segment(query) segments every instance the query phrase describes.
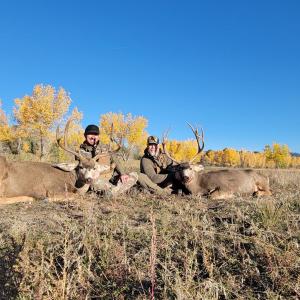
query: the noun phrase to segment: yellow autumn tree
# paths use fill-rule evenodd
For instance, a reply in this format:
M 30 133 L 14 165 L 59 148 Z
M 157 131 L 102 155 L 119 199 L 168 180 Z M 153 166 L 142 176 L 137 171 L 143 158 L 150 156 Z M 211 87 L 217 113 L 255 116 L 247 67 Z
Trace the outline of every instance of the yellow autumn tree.
M 239 152 L 240 155 L 241 167 L 260 168 L 264 168 L 266 164 L 266 158 L 264 154 L 265 153 L 257 152 L 252 152 L 243 150 Z
M 147 119 L 141 116 L 133 116 L 129 113 L 125 115 L 121 113 L 116 113 L 111 112 L 101 115 L 100 120 L 100 141 L 104 144 L 109 144 L 111 135 L 121 144 L 123 157 L 126 161 L 128 159 L 131 152 L 135 151 L 140 154 L 146 146 L 147 133 L 144 129 L 147 127 L 148 123 Z
M 2 106 L 2 102 L 0 99 L 0 141 L 11 141 L 13 137 L 12 133 L 12 129 L 9 125 L 7 116 L 5 112 L 3 111 Z
M 223 165 L 228 166 L 233 166 L 235 167 L 240 165 L 240 158 L 239 153 L 235 150 L 230 148 L 227 148 L 223 149 L 222 161 Z
M 75 107 L 68 118 L 72 120 L 70 124 L 68 129 L 67 142 L 69 148 L 73 150 L 78 150 L 80 145 L 83 142 L 84 138 L 84 130 L 82 127 L 81 122 L 83 117 L 83 113 L 78 111 L 78 107 Z M 69 159 L 73 160 L 74 158 L 73 156 L 62 149 L 57 145 L 54 135 L 54 133 L 52 138 L 54 142 L 54 146 L 52 152 L 53 155 L 55 160 L 60 162 L 61 161 L 65 161 Z M 59 134 L 63 135 L 63 131 Z M 65 127 L 64 125 L 63 128 Z
M 193 140 L 188 139 L 190 140 L 179 141 L 175 140 L 171 140 L 166 143 L 166 146 L 169 153 L 175 160 L 183 162 L 191 160 L 196 154 L 197 152 L 197 141 Z M 200 157 L 200 154 L 196 161 L 199 161 Z
M 69 108 L 71 101 L 70 97 L 64 89 L 60 87 L 56 92 L 55 88 L 49 85 L 44 86 L 40 84 L 35 86 L 31 96 L 27 95 L 20 99 L 15 99 L 16 106 L 14 109 L 14 115 L 18 125 L 18 130 L 23 137 L 34 136 L 39 139 L 40 149 L 40 158 L 44 157 L 44 146 L 45 140 L 49 135 L 54 126 L 60 121 Z
M 215 163 L 215 151 L 211 150 L 209 150 L 205 152 L 205 156 L 204 159 L 207 164 L 214 165 Z
M 291 163 L 292 160 L 291 155 L 289 149 L 287 145 L 281 145 L 277 143 L 273 143 L 272 147 L 268 145 L 265 146 L 264 152 L 266 159 L 266 163 L 267 167 L 271 167 L 284 168 L 288 167 Z
M 9 124 L 8 118 L 6 114 L 2 109 L 2 103 L 0 100 L 0 141 L 5 143 L 9 148 L 12 154 L 19 154 L 21 149 L 21 141 L 17 126 Z
M 223 164 L 223 151 L 221 150 L 217 150 L 219 151 L 215 151 L 214 156 L 215 165 L 220 166 Z
M 300 166 L 300 157 L 293 156 L 291 159 L 290 167 L 291 166 L 293 168 L 299 168 Z

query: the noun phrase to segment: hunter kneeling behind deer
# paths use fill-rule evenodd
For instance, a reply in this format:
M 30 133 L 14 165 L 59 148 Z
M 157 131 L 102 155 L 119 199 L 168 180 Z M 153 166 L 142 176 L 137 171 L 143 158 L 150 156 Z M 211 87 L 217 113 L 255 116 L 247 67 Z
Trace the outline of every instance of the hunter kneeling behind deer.
M 168 168 L 166 168 L 167 174 L 163 174 L 156 172 L 155 164 L 159 164 L 159 159 L 157 163 L 155 153 L 151 154 L 149 146 L 148 147 L 153 167 L 150 168 L 150 162 L 145 160 L 148 155 L 146 152 L 141 161 L 141 172 L 146 173 L 153 182 L 161 184 L 162 187 L 175 182 L 178 187 L 181 183 L 189 193 L 195 195 L 208 196 L 213 199 L 228 199 L 238 195 L 266 196 L 271 194 L 269 186 L 269 179 L 253 170 L 249 169 L 243 170 L 228 169 L 205 172 L 202 165 L 194 162 L 204 148 L 204 134 L 202 128 L 200 136 L 198 129 L 195 129 L 189 124 L 196 138 L 198 149 L 197 154 L 188 162 L 179 162 L 172 158 L 169 154 L 166 147 L 167 135 L 164 136 L 162 144 L 163 150 L 161 153 L 166 155 L 168 158 Z M 157 179 L 165 179 L 161 181 Z
M 147 139 L 147 146 L 145 150 L 140 162 L 140 168 L 139 183 L 144 187 L 153 192 L 161 194 L 170 194 L 170 192 L 177 193 L 178 190 L 184 189 L 184 185 L 176 178 L 175 174 L 179 164 L 170 158 L 163 153 L 159 147 L 159 139 L 154 136 L 149 136 Z
M 126 174 L 122 166 L 121 160 L 118 157 L 117 151 L 122 147 L 118 144 L 118 149 L 114 151 L 109 151 L 106 146 L 101 144 L 99 141 L 99 133 L 100 135 L 99 127 L 95 125 L 88 125 L 85 130 L 84 135 L 85 139 L 83 143 L 80 145 L 80 149 L 79 153 L 86 158 L 93 159 L 102 166 L 107 166 L 107 172 L 101 172 L 95 176 L 92 173 L 87 179 L 89 185 L 91 190 L 95 192 L 98 192 L 114 196 L 124 193 L 128 190 L 137 182 L 138 176 L 136 172 L 131 172 L 130 174 Z M 111 139 L 114 143 L 114 141 L 111 135 Z M 105 153 L 111 154 L 105 156 Z M 112 133 L 113 135 L 113 128 Z

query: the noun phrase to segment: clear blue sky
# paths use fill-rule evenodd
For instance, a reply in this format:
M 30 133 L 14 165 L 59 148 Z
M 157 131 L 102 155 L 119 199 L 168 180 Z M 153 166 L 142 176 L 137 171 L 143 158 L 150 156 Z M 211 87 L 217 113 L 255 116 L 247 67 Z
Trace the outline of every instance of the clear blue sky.
M 172 127 L 170 138 L 185 139 L 193 137 L 186 124 L 186 120 L 203 126 L 206 135 L 206 150 L 228 147 L 261 151 L 266 144 L 277 142 L 288 145 L 293 152 L 300 152 L 300 0 L 280 1 L 276 0 L 162 1 L 113 1 L 49 1 L 31 1 L 1 0 L 0 5 L 0 95 L 7 113 L 11 113 L 14 99 L 31 93 L 34 85 L 39 83 L 50 84 L 57 88 L 61 86 L 70 92 L 73 102 L 84 114 L 83 126 L 98 122 L 101 114 L 111 111 L 145 116 L 149 121 L 148 133 L 159 135 L 167 128 Z

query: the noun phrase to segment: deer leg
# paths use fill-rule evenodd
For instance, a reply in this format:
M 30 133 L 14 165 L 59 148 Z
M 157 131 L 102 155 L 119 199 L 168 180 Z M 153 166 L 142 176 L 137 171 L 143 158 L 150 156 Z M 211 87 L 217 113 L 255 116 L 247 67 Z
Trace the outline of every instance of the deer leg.
M 138 179 L 138 174 L 135 172 L 133 172 L 129 174 L 129 178 L 127 182 L 125 183 L 123 183 L 119 180 L 116 186 L 113 186 L 111 190 L 112 195 L 114 196 L 122 194 L 130 189 L 136 183 Z
M 254 191 L 253 196 L 257 197 L 262 196 L 268 196 L 272 195 L 271 191 L 269 190 L 259 190 L 255 192 Z
M 258 196 L 263 196 L 272 195 L 271 190 L 270 192 L 269 186 L 261 184 L 257 184 L 256 187 L 257 187 L 257 191 L 255 191 L 255 195 Z
M 231 192 L 227 192 L 215 189 L 212 193 L 210 193 L 208 197 L 211 199 L 216 200 L 220 200 L 233 198 L 234 196 L 235 195 Z
M 35 198 L 26 196 L 17 196 L 19 197 L 14 197 L 2 198 L 1 196 L 0 201 L 0 205 L 13 204 L 13 203 L 28 202 L 32 202 L 36 199 Z
M 50 202 L 63 201 L 70 201 L 75 200 L 76 196 L 76 194 L 67 192 L 63 194 L 53 195 L 44 199 L 45 200 Z

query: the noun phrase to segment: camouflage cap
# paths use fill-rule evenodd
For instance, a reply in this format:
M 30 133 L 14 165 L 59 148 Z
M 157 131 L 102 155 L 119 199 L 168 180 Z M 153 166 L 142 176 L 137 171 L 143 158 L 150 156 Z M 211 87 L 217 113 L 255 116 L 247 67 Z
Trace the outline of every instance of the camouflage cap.
M 147 145 L 152 144 L 157 144 L 155 145 L 159 144 L 159 138 L 155 136 L 149 136 L 147 139 Z

